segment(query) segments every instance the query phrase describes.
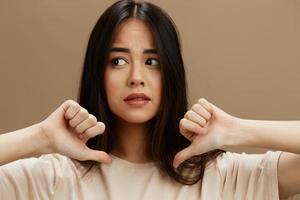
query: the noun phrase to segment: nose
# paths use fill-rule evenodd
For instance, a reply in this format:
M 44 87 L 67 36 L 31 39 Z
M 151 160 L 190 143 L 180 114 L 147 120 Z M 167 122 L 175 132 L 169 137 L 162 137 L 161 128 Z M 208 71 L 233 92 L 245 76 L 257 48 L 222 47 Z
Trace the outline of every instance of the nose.
M 128 85 L 131 86 L 137 86 L 139 85 L 144 86 L 145 84 L 145 82 L 142 74 L 141 69 L 140 67 L 133 67 L 131 70 L 130 75 L 128 81 Z
M 143 86 L 144 86 L 144 82 L 142 81 L 131 81 L 130 84 L 130 86 L 138 85 L 139 84 Z

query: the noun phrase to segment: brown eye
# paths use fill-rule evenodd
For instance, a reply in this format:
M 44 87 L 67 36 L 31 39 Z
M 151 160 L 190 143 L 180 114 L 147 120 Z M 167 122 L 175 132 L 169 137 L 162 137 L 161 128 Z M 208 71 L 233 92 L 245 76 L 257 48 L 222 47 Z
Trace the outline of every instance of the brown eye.
M 111 60 L 111 64 L 114 66 L 118 66 L 126 64 L 126 60 L 125 62 L 124 59 L 120 58 L 115 58 Z
M 146 64 L 149 65 L 159 66 L 160 65 L 159 60 L 154 58 L 149 58 L 151 59 L 147 59 Z

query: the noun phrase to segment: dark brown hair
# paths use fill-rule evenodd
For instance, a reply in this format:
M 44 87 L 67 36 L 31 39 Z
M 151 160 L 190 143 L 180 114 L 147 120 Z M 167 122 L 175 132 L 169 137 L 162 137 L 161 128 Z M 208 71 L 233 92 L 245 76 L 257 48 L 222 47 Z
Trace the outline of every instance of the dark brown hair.
M 189 145 L 190 141 L 188 140 L 179 133 L 179 122 L 187 111 L 187 90 L 184 66 L 181 53 L 181 48 L 177 30 L 174 23 L 167 13 L 157 6 L 147 2 L 137 2 L 130 0 L 123 0 L 115 3 L 108 8 L 100 17 L 93 29 L 90 36 L 85 57 L 78 100 L 79 104 L 95 116 L 106 125 L 106 129 L 104 133 L 93 138 L 87 142 L 87 146 L 93 149 L 100 150 L 110 153 L 114 144 L 115 140 L 113 132 L 113 114 L 109 108 L 104 89 L 104 72 L 107 61 L 108 50 L 111 46 L 116 29 L 120 23 L 129 18 L 135 18 L 141 20 L 146 23 L 152 32 L 157 49 L 160 61 L 162 77 L 163 89 L 161 104 L 157 115 L 152 119 L 151 127 L 149 130 L 149 152 L 160 171 L 167 174 L 175 180 L 183 184 L 193 184 L 202 179 L 207 162 L 215 158 L 224 151 L 220 150 L 214 150 L 201 155 L 195 156 L 185 161 L 179 166 L 178 170 L 174 170 L 172 164 L 175 154 Z M 184 170 L 191 170 L 197 173 L 192 176 L 184 176 Z M 88 171 L 94 166 L 95 162 L 91 161 L 81 162 L 90 166 Z

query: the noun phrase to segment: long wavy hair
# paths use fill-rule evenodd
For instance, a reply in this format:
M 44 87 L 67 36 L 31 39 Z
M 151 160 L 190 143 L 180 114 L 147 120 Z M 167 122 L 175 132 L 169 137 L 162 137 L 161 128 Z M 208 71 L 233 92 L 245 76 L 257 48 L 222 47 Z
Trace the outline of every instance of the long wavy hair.
M 149 131 L 149 152 L 155 164 L 161 171 L 182 184 L 191 185 L 202 179 L 207 162 L 215 158 L 224 151 L 218 149 L 199 155 L 193 157 L 185 161 L 175 170 L 172 165 L 175 154 L 190 145 L 190 141 L 188 140 L 179 133 L 179 122 L 187 111 L 187 89 L 184 65 L 181 53 L 181 47 L 176 26 L 170 16 L 163 10 L 159 7 L 149 2 L 136 2 L 132 0 L 122 0 L 116 2 L 108 8 L 105 11 L 100 17 L 93 29 L 90 36 L 86 52 L 80 86 L 78 99 L 78 103 L 106 125 L 106 129 L 104 133 L 88 140 L 87 145 L 90 148 L 103 151 L 110 153 L 116 140 L 113 131 L 113 114 L 109 108 L 104 89 L 104 71 L 107 63 L 108 51 L 112 44 L 116 29 L 120 23 L 129 18 L 135 18 L 141 20 L 146 24 L 152 32 L 159 56 L 162 76 L 163 89 L 160 107 L 157 114 L 153 119 Z M 87 172 L 88 172 L 95 166 L 96 162 L 90 161 L 83 161 L 82 164 L 89 166 Z M 194 171 L 193 176 L 186 176 L 184 173 L 190 170 Z

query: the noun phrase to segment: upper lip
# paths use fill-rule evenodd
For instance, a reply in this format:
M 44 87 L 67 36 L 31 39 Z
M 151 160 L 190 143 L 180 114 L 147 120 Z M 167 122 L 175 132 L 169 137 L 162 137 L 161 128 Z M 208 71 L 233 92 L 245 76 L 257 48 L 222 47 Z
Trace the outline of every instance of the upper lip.
M 146 100 L 150 100 L 150 99 L 146 94 L 142 93 L 132 93 L 128 95 L 124 100 L 124 101 L 131 100 L 137 98 L 142 98 Z

